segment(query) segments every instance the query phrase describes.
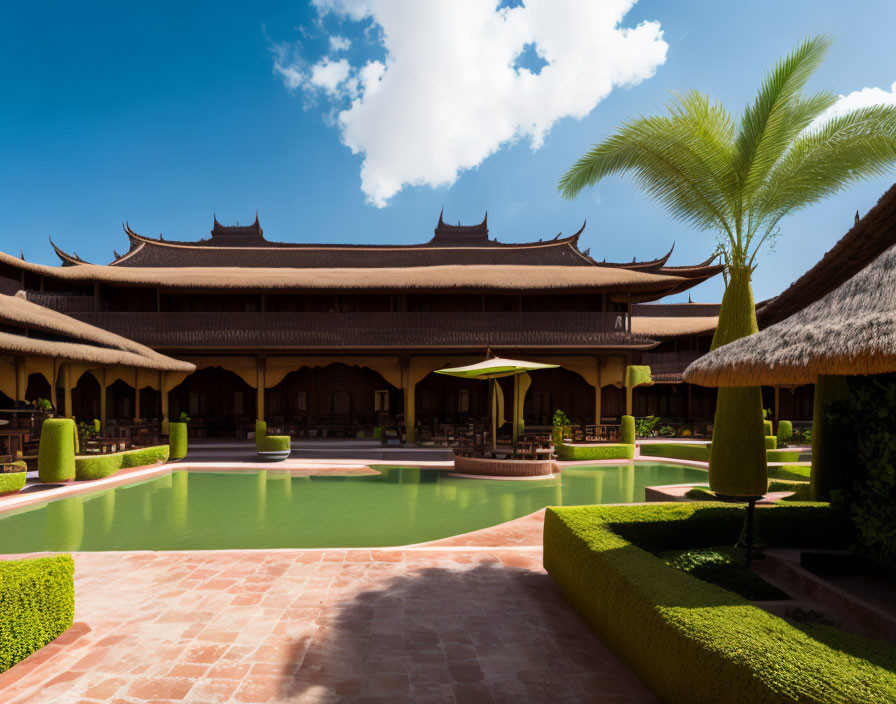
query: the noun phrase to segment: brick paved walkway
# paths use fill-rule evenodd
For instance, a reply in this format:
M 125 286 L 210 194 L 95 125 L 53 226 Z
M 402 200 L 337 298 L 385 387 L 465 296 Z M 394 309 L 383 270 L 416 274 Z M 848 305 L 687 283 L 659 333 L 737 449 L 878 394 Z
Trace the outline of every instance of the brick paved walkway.
M 469 545 L 377 550 L 309 550 L 166 553 L 76 553 L 76 623 L 64 636 L 0 676 L 0 700 L 8 704 L 32 703 L 259 702 L 589 702 L 622 703 L 656 701 L 564 602 L 542 567 L 540 547 L 483 548 Z M 529 517 L 529 532 L 541 524 Z

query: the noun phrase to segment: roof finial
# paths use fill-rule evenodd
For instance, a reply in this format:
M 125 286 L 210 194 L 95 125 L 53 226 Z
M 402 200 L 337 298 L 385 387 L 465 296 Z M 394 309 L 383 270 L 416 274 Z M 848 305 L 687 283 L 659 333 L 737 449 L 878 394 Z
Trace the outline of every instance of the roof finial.
M 859 223 L 860 219 L 859 211 L 857 210 L 855 214 L 855 219 L 854 223 L 857 224 Z
M 443 216 L 444 211 L 444 207 L 442 206 L 439 217 L 438 226 L 440 227 L 444 225 Z

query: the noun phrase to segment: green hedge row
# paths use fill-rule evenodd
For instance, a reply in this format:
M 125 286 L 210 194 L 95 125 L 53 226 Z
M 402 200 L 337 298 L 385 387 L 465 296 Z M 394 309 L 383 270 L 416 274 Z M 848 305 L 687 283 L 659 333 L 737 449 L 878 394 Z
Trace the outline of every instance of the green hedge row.
M 72 625 L 74 612 L 74 564 L 70 554 L 26 560 L 0 561 L 0 672 L 4 671 L 53 640 L 60 635 Z
M 663 702 L 686 704 L 776 704 L 781 703 L 870 704 L 896 701 L 896 647 L 827 626 L 805 624 L 797 628 L 731 592 L 675 569 L 652 553 L 662 550 L 706 547 L 735 542 L 743 523 L 743 509 L 719 504 L 666 504 L 653 507 L 548 507 L 544 531 L 544 564 L 567 600 L 608 646 L 616 652 Z M 798 504 L 757 508 L 757 534 L 771 546 L 840 546 L 846 533 L 842 520 L 824 504 Z
M 558 459 L 566 461 L 604 460 L 611 459 L 634 459 L 634 444 L 628 444 L 616 443 L 611 444 L 573 445 L 565 444 L 557 446 Z
M 772 462 L 796 462 L 800 461 L 800 456 L 801 454 L 799 450 L 785 449 L 774 449 L 767 451 L 768 460 Z
M 809 481 L 811 470 L 811 466 L 795 465 L 777 465 L 768 467 L 768 474 L 770 479 L 796 480 Z
M 709 462 L 711 443 L 643 443 L 640 447 L 640 456 L 664 457 L 672 459 L 682 459 Z M 767 460 L 771 462 L 795 462 L 799 461 L 800 452 L 796 450 L 776 449 L 772 448 L 766 450 Z M 766 446 L 773 445 L 776 441 L 776 436 L 769 436 L 765 438 Z
M 765 448 L 768 452 L 768 450 L 777 450 L 777 437 L 774 435 L 765 435 Z
M 621 443 L 634 445 L 635 441 L 635 420 L 633 416 L 629 415 L 623 415 L 621 419 L 620 438 Z
M 644 443 L 640 445 L 640 456 L 660 457 L 708 462 L 710 455 L 710 443 Z
M 169 457 L 169 446 L 163 445 L 101 455 L 81 456 L 75 457 L 76 480 L 90 480 L 108 477 L 123 468 L 141 467 L 167 461 Z
M 26 470 L 24 467 L 20 472 L 0 473 L 0 495 L 15 493 L 22 489 L 25 485 L 26 481 Z

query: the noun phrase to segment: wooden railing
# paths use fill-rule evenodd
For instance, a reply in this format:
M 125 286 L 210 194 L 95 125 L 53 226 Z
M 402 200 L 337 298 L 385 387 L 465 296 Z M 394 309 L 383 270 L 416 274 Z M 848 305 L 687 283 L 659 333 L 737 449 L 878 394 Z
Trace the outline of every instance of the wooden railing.
M 593 347 L 647 343 L 646 339 L 626 332 L 627 320 L 624 314 L 610 313 L 311 313 L 164 313 L 75 312 L 72 316 L 153 347 L 282 347 L 326 349 L 330 348 L 483 347 L 491 345 L 577 347 Z
M 641 355 L 641 363 L 650 366 L 652 375 L 681 374 L 687 366 L 704 354 L 699 352 L 646 352 Z

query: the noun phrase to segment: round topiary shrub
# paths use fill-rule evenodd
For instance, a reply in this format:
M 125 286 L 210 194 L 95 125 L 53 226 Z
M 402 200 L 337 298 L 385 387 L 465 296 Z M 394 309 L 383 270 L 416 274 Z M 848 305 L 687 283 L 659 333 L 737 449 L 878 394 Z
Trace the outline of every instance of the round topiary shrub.
M 778 447 L 783 446 L 791 440 L 793 436 L 793 429 L 792 422 L 788 420 L 781 420 L 778 422 L 777 435 Z
M 41 482 L 50 483 L 66 482 L 74 480 L 76 475 L 75 466 L 75 446 L 77 431 L 74 420 L 67 418 L 52 418 L 44 421 L 42 425 L 38 456 L 38 474 Z
M 169 425 L 169 445 L 170 449 L 169 456 L 172 459 L 180 459 L 186 456 L 188 451 L 188 440 L 187 423 L 181 422 L 171 422 Z
M 633 416 L 627 415 L 623 415 L 621 420 L 620 441 L 623 444 L 635 445 L 635 421 Z

